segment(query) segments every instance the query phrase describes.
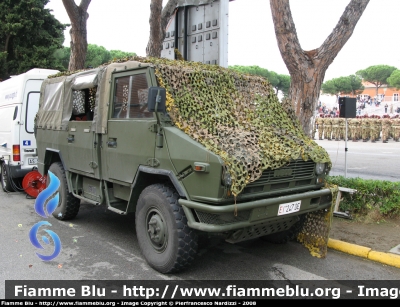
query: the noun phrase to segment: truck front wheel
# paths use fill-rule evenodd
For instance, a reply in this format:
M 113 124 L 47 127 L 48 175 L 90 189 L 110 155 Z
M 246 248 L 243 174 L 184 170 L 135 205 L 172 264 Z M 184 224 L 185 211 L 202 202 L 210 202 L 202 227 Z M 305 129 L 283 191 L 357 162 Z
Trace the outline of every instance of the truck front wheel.
M 6 163 L 2 163 L 1 166 L 1 173 L 0 178 L 1 176 L 1 182 L 2 188 L 4 192 L 11 192 L 15 191 L 12 184 L 12 179 L 10 178 Z
M 70 192 L 68 188 L 66 176 L 64 168 L 61 162 L 56 162 L 51 165 L 49 169 L 60 181 L 60 186 L 58 190 L 59 192 L 59 203 L 54 212 L 52 213 L 54 217 L 60 220 L 67 220 L 75 218 L 79 211 L 80 205 L 80 199 L 76 198 Z M 47 181 L 47 185 L 51 182 L 48 176 Z
M 182 208 L 178 203 L 178 195 L 174 189 L 170 186 L 162 184 L 153 184 L 143 190 L 138 200 L 135 219 L 137 238 L 144 257 L 150 266 L 162 273 L 171 273 L 180 271 L 190 265 L 196 254 L 198 245 L 196 232 L 187 226 L 187 219 Z

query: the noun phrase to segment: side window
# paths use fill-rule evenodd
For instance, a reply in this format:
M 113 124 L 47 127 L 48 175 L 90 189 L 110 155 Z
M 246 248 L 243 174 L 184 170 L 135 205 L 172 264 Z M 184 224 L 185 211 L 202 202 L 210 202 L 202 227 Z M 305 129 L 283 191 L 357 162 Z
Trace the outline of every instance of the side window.
M 141 118 L 153 118 L 153 113 L 147 111 L 147 102 L 148 86 L 146 74 L 144 73 L 120 77 L 115 79 L 112 118 L 124 119 Z
M 38 110 L 39 106 L 39 104 L 40 92 L 30 92 L 27 98 L 26 115 L 25 124 L 26 122 L 25 128 L 28 133 L 33 133 L 34 131 L 34 119 Z
M 73 103 L 71 120 L 84 121 L 89 121 L 93 120 L 94 102 L 95 104 L 96 87 L 88 89 L 80 90 L 72 90 L 72 99 Z

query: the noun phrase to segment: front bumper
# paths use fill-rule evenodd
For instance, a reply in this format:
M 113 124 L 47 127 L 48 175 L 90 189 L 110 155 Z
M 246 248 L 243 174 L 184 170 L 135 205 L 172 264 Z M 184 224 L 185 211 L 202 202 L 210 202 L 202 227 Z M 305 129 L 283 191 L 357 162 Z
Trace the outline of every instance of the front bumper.
M 330 189 L 320 189 L 320 190 L 294 194 L 286 196 L 277 197 L 221 206 L 206 204 L 183 199 L 178 200 L 183 209 L 188 220 L 188 226 L 194 229 L 206 232 L 220 233 L 262 225 L 275 225 L 277 229 L 267 231 L 259 236 L 270 233 L 280 231 L 280 225 L 284 225 L 288 224 L 288 228 L 296 221 L 295 217 L 302 214 L 329 208 L 332 204 L 332 194 Z M 285 215 L 278 215 L 278 209 L 280 204 L 298 201 L 301 200 L 301 204 L 300 211 Z

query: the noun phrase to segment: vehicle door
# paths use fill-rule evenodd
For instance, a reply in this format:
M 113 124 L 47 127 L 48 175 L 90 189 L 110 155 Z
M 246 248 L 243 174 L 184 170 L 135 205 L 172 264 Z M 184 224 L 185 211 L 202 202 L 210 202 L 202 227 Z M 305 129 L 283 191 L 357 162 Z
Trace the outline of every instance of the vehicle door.
M 134 70 L 114 73 L 112 77 L 111 101 L 109 107 L 109 116 L 107 130 L 107 134 L 102 136 L 103 139 L 101 152 L 102 156 L 102 171 L 104 179 L 115 182 L 132 183 L 139 166 L 151 164 L 154 157 L 156 135 L 152 128 L 156 123 L 155 114 L 147 111 L 147 93 L 150 86 L 156 85 L 156 81 L 149 69 L 138 69 Z
M 68 160 L 66 164 L 69 170 L 79 174 L 99 179 L 100 177 L 100 173 L 99 160 L 97 152 L 98 148 L 98 135 L 91 129 L 93 118 L 93 109 L 94 107 L 91 102 L 94 99 L 92 89 L 85 89 L 83 90 L 72 90 L 72 96 L 73 106 L 71 119 L 69 123 L 69 130 L 64 140 L 60 141 L 67 143 L 67 154 Z
M 25 87 L 22 99 L 21 115 L 20 120 L 19 130 L 20 150 L 20 158 L 25 168 L 31 166 L 33 167 L 37 165 L 36 140 L 34 134 L 34 120 L 39 107 L 40 89 L 43 80 L 26 80 Z

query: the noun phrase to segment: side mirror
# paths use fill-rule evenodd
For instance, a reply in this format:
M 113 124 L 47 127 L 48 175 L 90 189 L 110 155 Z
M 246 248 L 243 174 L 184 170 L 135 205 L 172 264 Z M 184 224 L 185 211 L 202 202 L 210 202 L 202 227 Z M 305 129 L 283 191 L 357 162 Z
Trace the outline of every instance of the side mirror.
M 165 113 L 166 111 L 166 92 L 165 88 L 159 87 L 150 87 L 148 91 L 148 111 L 151 112 L 161 112 Z

